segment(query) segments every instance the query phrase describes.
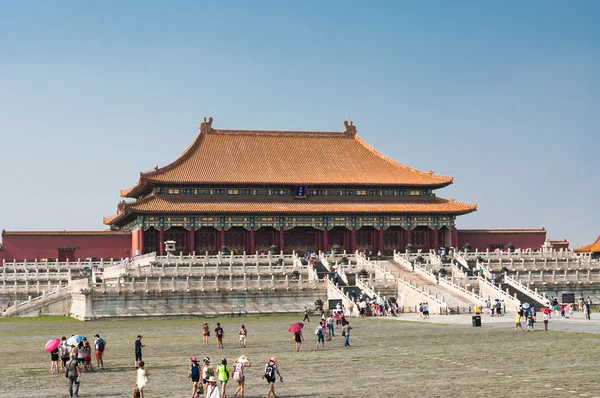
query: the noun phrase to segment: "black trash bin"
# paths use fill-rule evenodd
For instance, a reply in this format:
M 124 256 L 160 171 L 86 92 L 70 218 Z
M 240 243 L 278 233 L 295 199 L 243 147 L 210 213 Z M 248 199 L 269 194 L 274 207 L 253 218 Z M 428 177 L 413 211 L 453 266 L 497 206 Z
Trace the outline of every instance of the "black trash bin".
M 473 315 L 472 318 L 472 325 L 475 327 L 481 327 L 481 316 L 479 315 Z

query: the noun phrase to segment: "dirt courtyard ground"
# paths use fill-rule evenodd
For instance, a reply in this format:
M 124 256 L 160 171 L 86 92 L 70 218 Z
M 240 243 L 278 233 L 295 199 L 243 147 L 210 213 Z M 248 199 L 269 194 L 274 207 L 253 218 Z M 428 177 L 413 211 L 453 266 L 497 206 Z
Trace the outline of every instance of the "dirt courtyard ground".
M 474 328 L 467 316 L 434 317 L 430 322 L 418 321 L 414 315 L 407 314 L 395 319 L 372 318 L 352 320 L 351 348 L 344 348 L 340 330 L 324 349 L 315 349 L 315 317 L 304 329 L 305 340 L 299 352 L 295 352 L 292 336 L 286 331 L 290 324 L 301 320 L 302 316 L 253 317 L 206 319 L 213 332 L 218 320 L 225 329 L 224 349 L 218 350 L 213 336 L 208 346 L 203 346 L 200 327 L 205 319 L 125 320 L 89 322 L 84 323 L 67 318 L 37 318 L 0 320 L 0 356 L 3 360 L 0 369 L 0 397 L 68 397 L 65 374 L 50 374 L 50 355 L 44 352 L 44 344 L 51 338 L 81 333 L 91 339 L 96 332 L 106 339 L 105 370 L 82 374 L 80 397 L 131 397 L 135 383 L 134 342 L 137 334 L 143 334 L 144 359 L 151 374 L 147 388 L 147 397 L 190 397 L 192 388 L 187 376 L 189 356 L 210 357 L 214 364 L 223 356 L 231 363 L 242 354 L 247 355 L 254 365 L 247 370 L 247 397 L 265 397 L 268 385 L 261 378 L 266 360 L 271 356 L 277 356 L 284 381 L 276 384 L 276 392 L 279 397 L 587 397 L 600 396 L 597 372 L 600 365 L 600 346 L 597 334 L 557 331 L 514 332 L 511 315 L 495 322 L 484 318 L 484 327 Z M 238 347 L 237 332 L 243 322 L 248 330 L 248 348 Z M 235 381 L 227 387 L 228 396 L 233 397 Z M 600 331 L 597 324 L 588 331 Z M 553 321 L 551 325 L 569 321 Z

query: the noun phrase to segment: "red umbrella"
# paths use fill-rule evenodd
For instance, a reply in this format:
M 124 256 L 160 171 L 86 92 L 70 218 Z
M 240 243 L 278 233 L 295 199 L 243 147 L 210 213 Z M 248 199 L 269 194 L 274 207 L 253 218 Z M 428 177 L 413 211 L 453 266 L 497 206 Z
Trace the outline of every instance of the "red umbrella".
M 292 333 L 296 333 L 301 330 L 304 326 L 305 325 L 301 322 L 298 322 L 293 324 L 289 327 L 288 331 Z
M 56 338 L 57 339 L 52 339 L 48 341 L 45 347 L 45 351 L 47 352 L 51 352 L 53 351 L 60 345 L 61 341 L 60 339 Z
M 542 312 L 546 314 L 548 314 L 552 311 L 550 309 L 546 307 L 542 307 L 541 309 L 541 313 Z

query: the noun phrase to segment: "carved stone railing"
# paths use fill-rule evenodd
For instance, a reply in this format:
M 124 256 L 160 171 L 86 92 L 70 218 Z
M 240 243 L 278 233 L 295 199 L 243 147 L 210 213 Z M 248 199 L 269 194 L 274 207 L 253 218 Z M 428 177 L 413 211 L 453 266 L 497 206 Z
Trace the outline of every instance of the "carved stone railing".
M 507 310 L 517 310 L 521 303 L 516 296 L 516 293 L 514 296 L 510 295 L 509 290 L 504 291 L 497 286 L 491 283 L 486 279 L 478 276 L 478 280 L 480 292 L 480 296 L 488 297 L 486 298 L 491 301 L 497 298 L 505 301 L 505 305 Z
M 466 289 L 452 282 L 452 280 L 445 277 L 439 278 L 439 285 L 453 291 L 454 294 L 463 298 L 474 304 L 482 304 L 485 300 L 481 297 L 473 292 Z
M 447 310 L 447 305 L 444 301 L 426 292 L 423 287 L 419 288 L 401 278 L 398 278 L 398 293 L 400 298 L 403 294 L 408 301 L 408 302 L 401 304 L 412 306 L 423 301 L 429 303 L 431 312 L 443 313 Z
M 533 290 L 527 286 L 512 278 L 505 274 L 503 279 L 505 283 L 531 298 L 540 304 L 545 305 L 549 301 L 547 297 L 538 293 L 536 288 Z
M 67 285 L 68 286 L 62 286 L 48 293 L 44 293 L 40 296 L 33 298 L 30 297 L 27 301 L 19 303 L 15 303 L 15 305 L 8 308 L 2 314 L 3 317 L 9 317 L 14 316 L 30 308 L 39 306 L 40 305 L 46 305 L 67 298 L 71 293 L 71 286 Z

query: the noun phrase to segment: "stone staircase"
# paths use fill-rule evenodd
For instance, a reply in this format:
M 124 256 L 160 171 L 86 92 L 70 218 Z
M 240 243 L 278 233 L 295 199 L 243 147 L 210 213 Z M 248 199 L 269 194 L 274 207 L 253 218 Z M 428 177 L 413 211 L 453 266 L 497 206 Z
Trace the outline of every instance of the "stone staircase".
M 406 265 L 395 260 L 387 260 L 379 263 L 383 268 L 403 279 L 420 288 L 424 288 L 431 295 L 440 299 L 450 307 L 469 307 L 477 304 L 466 299 L 455 293 L 452 289 L 445 286 L 441 286 Z

